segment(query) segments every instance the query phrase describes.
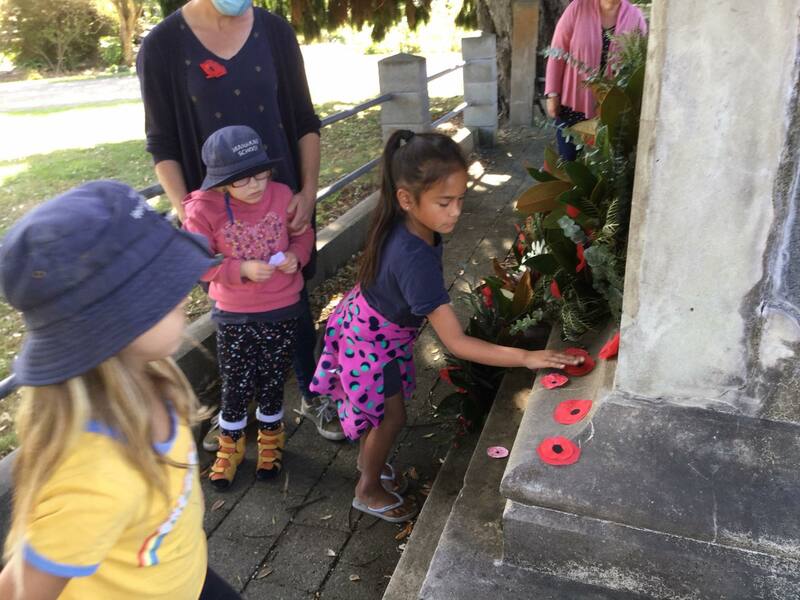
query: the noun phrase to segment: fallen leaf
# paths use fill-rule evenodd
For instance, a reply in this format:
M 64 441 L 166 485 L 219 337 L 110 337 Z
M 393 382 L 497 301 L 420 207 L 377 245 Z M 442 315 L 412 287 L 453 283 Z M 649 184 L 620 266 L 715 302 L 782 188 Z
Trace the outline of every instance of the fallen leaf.
M 406 545 L 405 543 L 398 545 L 398 550 L 403 551 L 406 549 Z
M 295 417 L 294 422 L 295 424 L 299 425 L 301 423 L 302 419 L 301 417 Z
M 349 576 L 349 580 L 353 582 L 356 582 L 361 580 L 360 576 L 355 574 L 352 574 Z
M 440 458 L 437 460 L 441 463 L 439 464 L 444 464 L 445 460 L 444 458 Z
M 215 501 L 211 509 L 212 511 L 216 511 L 223 507 L 225 503 L 225 499 L 220 499 L 216 501 Z
M 429 433 L 422 436 L 422 437 L 427 439 L 431 438 L 435 435 L 435 431 L 434 433 Z
M 262 579 L 270 575 L 273 571 L 273 569 L 269 567 L 266 566 L 259 570 L 255 577 L 255 579 Z
M 320 516 L 320 520 L 325 521 L 331 519 L 333 515 L 332 514 L 328 514 L 321 517 Z
M 431 490 L 431 486 L 429 483 L 425 483 L 419 490 L 422 495 L 427 497 L 430 494 Z
M 334 550 L 329 548 L 326 552 L 327 556 L 332 557 L 336 557 L 337 554 L 336 553 Z
M 409 478 L 415 481 L 419 479 L 419 476 L 415 467 L 413 466 L 412 466 L 407 469 L 406 473 Z
M 404 539 L 410 535 L 413 531 L 414 523 L 410 521 L 406 523 L 406 524 L 401 531 L 396 534 L 395 539 L 396 541 L 400 541 Z

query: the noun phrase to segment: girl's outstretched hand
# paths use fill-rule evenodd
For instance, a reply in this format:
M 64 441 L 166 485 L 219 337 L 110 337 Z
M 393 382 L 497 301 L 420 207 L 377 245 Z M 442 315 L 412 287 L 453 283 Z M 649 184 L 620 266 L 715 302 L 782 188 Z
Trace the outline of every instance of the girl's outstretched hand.
M 538 351 L 528 351 L 524 361 L 524 367 L 532 370 L 544 368 L 551 368 L 562 369 L 567 365 L 577 365 L 583 363 L 583 357 L 576 356 L 553 350 L 542 350 Z

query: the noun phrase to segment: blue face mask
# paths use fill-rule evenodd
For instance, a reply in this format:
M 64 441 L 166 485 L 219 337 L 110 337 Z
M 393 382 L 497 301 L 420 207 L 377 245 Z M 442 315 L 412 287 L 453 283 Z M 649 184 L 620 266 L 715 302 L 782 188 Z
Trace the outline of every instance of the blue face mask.
M 211 0 L 213 5 L 217 11 L 226 16 L 241 16 L 251 5 L 253 0 Z

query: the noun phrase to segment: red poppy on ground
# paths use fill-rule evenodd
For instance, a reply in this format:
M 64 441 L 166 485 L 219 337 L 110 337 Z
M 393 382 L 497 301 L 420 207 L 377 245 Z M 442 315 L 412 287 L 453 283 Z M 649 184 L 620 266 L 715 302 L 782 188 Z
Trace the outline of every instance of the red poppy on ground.
M 487 308 L 492 308 L 493 304 L 493 296 L 491 288 L 488 286 L 483 286 L 480 291 L 483 297 L 484 303 Z
M 456 392 L 462 394 L 466 394 L 467 392 L 467 390 L 463 388 L 459 387 L 457 387 L 456 390 Z
M 559 287 L 557 282 L 554 278 L 550 285 L 550 292 L 553 297 L 557 299 L 562 299 L 562 295 Z
M 537 448 L 537 452 L 542 461 L 550 465 L 559 466 L 574 464 L 579 459 L 581 451 L 572 441 L 564 437 L 560 437 L 545 438 Z
M 563 370 L 570 376 L 582 376 L 592 371 L 595 365 L 595 362 L 586 350 L 574 347 L 565 349 L 563 352 L 570 355 L 579 356 L 584 358 L 584 362 L 577 365 L 566 365 Z
M 603 346 L 598 355 L 602 359 L 607 360 L 614 357 L 618 354 L 619 345 L 620 341 L 620 333 L 618 332 Z
M 560 424 L 569 425 L 576 423 L 583 419 L 590 411 L 592 404 L 592 400 L 578 399 L 571 399 L 560 402 L 555 408 L 553 416 L 555 421 Z
M 562 374 L 558 373 L 549 373 L 542 378 L 542 385 L 547 389 L 554 389 L 563 386 L 569 382 L 569 378 Z
M 577 208 L 571 205 L 567 205 L 566 208 L 566 212 L 568 216 L 574 219 L 575 218 L 581 213 L 580 209 Z
M 584 248 L 582 243 L 577 243 L 577 255 L 579 263 L 576 267 L 576 272 L 580 272 L 582 270 L 586 267 L 586 262 L 584 254 Z
M 207 79 L 219 78 L 227 74 L 227 69 L 219 63 L 211 59 L 209 59 L 199 64 L 199 66 L 204 73 Z

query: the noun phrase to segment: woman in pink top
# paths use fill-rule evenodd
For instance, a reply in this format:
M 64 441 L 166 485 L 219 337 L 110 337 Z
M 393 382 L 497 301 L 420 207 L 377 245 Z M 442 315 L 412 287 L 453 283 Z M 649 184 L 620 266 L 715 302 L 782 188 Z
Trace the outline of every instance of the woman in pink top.
M 641 11 L 627 0 L 572 0 L 557 24 L 550 47 L 562 50 L 594 72 L 610 69 L 609 57 L 613 56 L 617 48 L 611 36 L 638 30 L 643 34 L 647 34 L 647 25 Z M 545 90 L 548 115 L 556 120 L 559 152 L 563 160 L 576 160 L 576 147 L 565 140 L 561 130 L 583 120 L 593 118 L 596 112 L 596 102 L 592 90 L 583 84 L 589 73 L 562 59 L 552 57 L 547 60 Z
M 293 195 L 289 186 L 271 180 L 271 168 L 281 160 L 270 160 L 258 134 L 247 126 L 228 126 L 214 132 L 203 145 L 202 157 L 206 167 L 206 177 L 200 189 L 184 199 L 185 229 L 204 235 L 209 241 L 212 251 L 222 255 L 222 262 L 205 273 L 202 280 L 210 282 L 209 294 L 216 302 L 211 316 L 217 325 L 217 352 L 222 385 L 219 448 L 209 479 L 216 488 L 225 489 L 231 484 L 244 455 L 248 404 L 253 394 L 258 403 L 256 417 L 259 425 L 256 476 L 260 479 L 275 478 L 280 472 L 284 444 L 283 411 L 283 391 L 285 374 L 292 361 L 298 321 L 302 307 L 300 296 L 304 284 L 301 270 L 311 256 L 314 233 L 309 227 L 299 234 L 292 234 L 288 228 L 291 219 L 287 212 Z

